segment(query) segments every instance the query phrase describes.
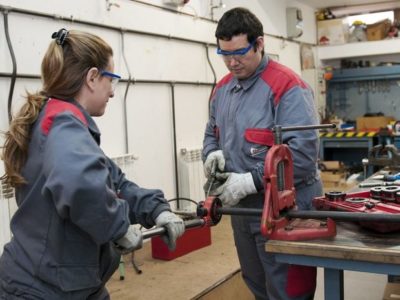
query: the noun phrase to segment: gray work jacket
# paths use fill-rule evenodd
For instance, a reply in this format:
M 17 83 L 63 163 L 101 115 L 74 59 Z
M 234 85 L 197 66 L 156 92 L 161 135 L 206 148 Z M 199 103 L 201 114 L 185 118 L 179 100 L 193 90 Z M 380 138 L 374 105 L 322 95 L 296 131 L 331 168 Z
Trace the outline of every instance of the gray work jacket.
M 82 107 L 74 101 L 65 101 L 49 98 L 32 128 L 27 161 L 23 168 L 22 174 L 27 181 L 26 185 L 16 189 L 17 210 L 11 221 L 12 239 L 5 247 L 0 262 L 0 277 L 8 292 L 18 296 L 23 290 L 42 299 L 86 299 L 88 295 L 99 289 L 118 267 L 120 257 L 112 246 L 112 242 L 125 234 L 130 224 L 139 223 L 148 228 L 154 225 L 154 220 L 162 211 L 171 210 L 161 191 L 144 189 L 127 180 L 122 172 L 103 152 L 100 147 L 100 133 L 94 121 Z
M 225 171 L 241 173 L 251 172 L 256 186 L 259 191 L 263 190 L 264 161 L 267 151 L 273 143 L 273 138 L 271 130 L 275 125 L 287 126 L 308 125 L 314 125 L 318 122 L 312 90 L 298 75 L 288 68 L 264 56 L 262 60 L 252 77 L 244 80 L 239 80 L 230 74 L 226 75 L 216 86 L 211 101 L 210 118 L 206 128 L 203 146 L 203 161 L 210 152 L 221 149 L 226 160 Z M 283 142 L 288 145 L 293 155 L 294 165 L 294 180 L 296 188 L 310 184 L 319 179 L 316 162 L 318 154 L 319 144 L 318 132 L 314 129 L 304 131 L 292 131 L 283 133 Z

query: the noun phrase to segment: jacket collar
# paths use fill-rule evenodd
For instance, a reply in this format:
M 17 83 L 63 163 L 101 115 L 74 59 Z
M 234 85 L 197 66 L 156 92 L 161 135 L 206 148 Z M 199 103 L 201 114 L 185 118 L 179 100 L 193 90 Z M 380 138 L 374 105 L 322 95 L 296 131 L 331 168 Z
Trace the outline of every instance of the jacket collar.
M 268 63 L 269 59 L 265 53 L 260 63 L 253 74 L 248 78 L 246 79 L 240 80 L 235 77 L 233 77 L 232 81 L 231 81 L 229 86 L 229 90 L 241 89 L 242 87 L 244 91 L 248 90 L 255 83 L 260 76 L 263 71 Z

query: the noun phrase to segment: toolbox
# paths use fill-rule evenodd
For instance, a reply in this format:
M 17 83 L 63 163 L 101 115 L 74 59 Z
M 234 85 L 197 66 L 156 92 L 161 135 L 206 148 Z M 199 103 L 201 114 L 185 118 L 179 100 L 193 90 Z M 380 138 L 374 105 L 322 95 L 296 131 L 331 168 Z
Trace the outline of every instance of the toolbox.
M 186 229 L 185 233 L 181 237 L 177 239 L 176 244 L 176 248 L 174 251 L 170 251 L 160 236 L 156 236 L 151 238 L 152 257 L 157 259 L 166 260 L 172 260 L 176 258 L 184 255 L 201 248 L 211 245 L 211 228 L 207 226 L 202 226 L 204 227 Z

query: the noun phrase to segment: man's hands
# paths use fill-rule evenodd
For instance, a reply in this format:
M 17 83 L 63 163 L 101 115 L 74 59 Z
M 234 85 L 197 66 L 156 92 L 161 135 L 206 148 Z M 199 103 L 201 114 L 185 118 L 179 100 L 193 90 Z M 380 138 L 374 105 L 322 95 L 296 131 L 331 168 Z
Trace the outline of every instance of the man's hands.
M 143 243 L 142 234 L 141 230 L 136 227 L 132 226 L 129 226 L 127 233 L 121 238 L 119 239 L 114 242 L 115 248 L 120 254 L 126 254 L 141 248 Z
M 252 176 L 250 172 L 246 173 L 217 173 L 217 179 L 221 180 L 226 180 L 224 184 L 220 186 L 216 189 L 211 191 L 210 194 L 214 195 L 218 195 L 218 197 L 222 202 L 224 206 L 234 206 L 242 199 L 248 195 L 252 194 L 257 192 Z
M 185 230 L 185 226 L 183 220 L 173 213 L 169 211 L 162 211 L 156 219 L 155 222 L 158 227 L 164 226 L 167 230 L 167 234 L 160 236 L 163 240 L 168 246 L 169 250 L 173 251 L 176 247 L 176 240 L 183 234 Z
M 225 159 L 222 150 L 218 150 L 213 152 L 212 152 L 208 155 L 204 164 L 204 173 L 207 178 L 210 178 L 213 170 L 213 165 L 216 164 L 216 167 L 214 171 L 218 172 L 223 172 L 225 167 Z

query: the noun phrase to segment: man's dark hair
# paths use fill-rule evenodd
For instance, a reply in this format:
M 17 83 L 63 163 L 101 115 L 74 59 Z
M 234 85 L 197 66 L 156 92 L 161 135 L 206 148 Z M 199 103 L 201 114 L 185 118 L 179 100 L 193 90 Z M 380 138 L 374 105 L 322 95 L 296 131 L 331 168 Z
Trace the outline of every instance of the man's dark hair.
M 227 11 L 223 15 L 219 21 L 217 26 L 215 35 L 218 43 L 218 39 L 229 41 L 234 36 L 242 34 L 247 34 L 248 41 L 249 43 L 253 41 L 258 37 L 263 35 L 263 26 L 259 19 L 250 11 L 247 9 L 242 7 L 238 7 Z

